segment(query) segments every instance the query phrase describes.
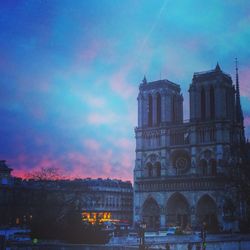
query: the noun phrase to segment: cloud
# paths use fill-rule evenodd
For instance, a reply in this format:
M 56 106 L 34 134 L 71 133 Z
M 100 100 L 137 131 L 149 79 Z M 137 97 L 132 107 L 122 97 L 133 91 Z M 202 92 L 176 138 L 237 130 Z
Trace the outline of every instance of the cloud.
M 109 113 L 92 113 L 87 116 L 87 122 L 91 125 L 98 125 L 96 126 L 103 125 L 111 125 L 116 123 L 120 121 L 119 116 L 112 112 L 107 112 Z
M 103 108 L 106 104 L 107 103 L 106 98 L 105 98 L 101 96 L 96 96 L 89 94 L 83 94 L 82 97 L 84 101 L 85 102 L 90 106 L 94 108 Z
M 115 146 L 120 148 L 123 149 L 130 149 L 134 147 L 135 143 L 130 140 L 126 138 L 114 138 L 114 139 L 112 138 L 113 141 L 112 141 Z
M 245 97 L 249 98 L 249 102 L 250 100 L 250 90 L 249 86 L 250 84 L 250 68 L 242 68 L 241 70 L 240 68 L 239 76 L 240 88 L 240 92 L 241 96 L 245 96 Z
M 244 118 L 244 125 L 246 126 L 250 126 L 250 116 L 248 116 Z
M 85 147 L 90 149 L 91 150 L 95 151 L 99 150 L 101 146 L 99 142 L 98 144 L 98 141 L 94 139 L 90 138 L 89 139 L 85 139 L 83 142 Z
M 108 178 L 106 177 L 114 178 L 118 178 L 114 174 L 112 170 L 113 166 L 112 164 L 113 154 L 112 150 L 108 149 L 93 153 L 92 148 L 88 153 L 72 152 L 67 156 L 68 160 L 70 160 L 72 165 L 71 166 L 70 170 L 67 172 L 67 176 L 69 176 L 72 178 L 82 177 L 103 178 Z
M 95 40 L 91 42 L 93 43 L 88 44 L 88 47 L 82 45 L 80 46 L 84 46 L 79 50 L 78 48 L 78 56 L 79 60 L 84 62 L 85 63 L 90 63 L 95 59 L 96 59 L 99 53 L 99 52 L 103 47 L 103 43 L 99 42 L 96 40 Z
M 109 79 L 109 83 L 111 90 L 115 92 L 120 97 L 126 100 L 132 97 L 132 96 L 136 96 L 136 94 L 137 90 L 136 90 L 135 86 L 131 85 L 131 83 L 127 80 L 129 76 L 130 71 L 133 69 L 134 63 L 129 63 L 125 66 L 124 66 L 119 70 L 115 73 L 113 73 Z

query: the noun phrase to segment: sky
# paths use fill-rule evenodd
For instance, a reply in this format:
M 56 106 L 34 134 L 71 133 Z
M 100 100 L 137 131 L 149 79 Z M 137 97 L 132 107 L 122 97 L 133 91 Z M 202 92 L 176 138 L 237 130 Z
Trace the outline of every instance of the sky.
M 188 104 L 188 88 L 194 72 L 204 71 L 214 69 L 218 61 L 222 70 L 235 78 L 235 56 L 239 62 L 239 75 L 242 107 L 245 118 L 245 136 L 250 137 L 250 14 L 250 4 L 248 0 L 212 0 L 208 1 L 192 0 L 73 0 L 9 0 L 0 2 L 0 159 L 5 160 L 13 170 L 12 175 L 23 177 L 41 168 L 54 167 L 59 168 L 62 174 L 70 178 L 114 178 L 132 181 L 135 156 L 135 138 L 134 129 L 137 125 L 137 102 L 138 88 L 145 74 L 148 81 L 164 79 L 180 84 L 184 98 L 185 119 L 189 117 Z

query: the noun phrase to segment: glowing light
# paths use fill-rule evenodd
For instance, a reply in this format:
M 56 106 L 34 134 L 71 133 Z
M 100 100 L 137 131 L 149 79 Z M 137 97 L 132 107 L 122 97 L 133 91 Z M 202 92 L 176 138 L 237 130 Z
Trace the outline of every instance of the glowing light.
M 117 219 L 112 219 L 112 213 L 110 212 L 82 212 L 82 221 L 87 222 L 92 224 L 108 222 L 117 223 L 121 221 Z

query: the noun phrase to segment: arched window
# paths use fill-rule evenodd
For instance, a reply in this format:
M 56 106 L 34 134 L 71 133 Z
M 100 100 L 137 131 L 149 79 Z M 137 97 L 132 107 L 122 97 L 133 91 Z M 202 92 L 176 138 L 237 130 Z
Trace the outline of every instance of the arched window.
M 160 162 L 157 162 L 156 165 L 156 176 L 159 177 L 161 176 L 161 166 Z
M 176 120 L 176 115 L 177 117 L 176 110 L 176 98 L 174 95 L 172 98 L 172 121 L 175 122 Z
M 160 208 L 156 201 L 152 198 L 148 198 L 144 203 L 142 209 L 142 219 L 146 224 L 146 228 L 152 230 L 159 229 L 160 225 Z
M 152 101 L 152 97 L 150 94 L 148 97 L 148 126 L 152 126 L 153 122 L 153 114 Z
M 212 159 L 210 161 L 211 174 L 212 176 L 216 176 L 217 172 L 217 166 L 216 168 L 217 163 L 216 165 L 216 160 Z
M 232 95 L 228 89 L 226 89 L 226 94 L 225 92 L 226 96 L 226 118 L 230 118 L 232 114 L 231 109 L 232 105 L 231 107 L 231 96 L 235 96 L 233 94 Z
M 203 159 L 201 160 L 199 166 L 200 164 L 200 171 L 201 175 L 205 176 L 208 175 L 208 171 L 207 162 L 205 159 Z
M 157 101 L 157 108 L 156 106 L 157 112 L 157 125 L 160 125 L 161 121 L 161 96 L 158 92 L 157 94 L 157 99 L 156 97 Z
M 153 175 L 153 167 L 151 163 L 148 163 L 147 166 L 148 177 L 152 177 Z
M 215 118 L 215 104 L 214 89 L 212 85 L 210 88 L 210 118 L 213 119 Z
M 203 87 L 201 90 L 201 119 L 204 120 L 205 120 L 206 114 L 206 102 L 205 91 Z

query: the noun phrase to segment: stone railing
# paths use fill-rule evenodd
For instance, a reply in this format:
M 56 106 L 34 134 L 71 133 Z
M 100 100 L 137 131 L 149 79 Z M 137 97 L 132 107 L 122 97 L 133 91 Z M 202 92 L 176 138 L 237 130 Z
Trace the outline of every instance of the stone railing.
M 158 180 L 160 179 L 141 179 L 135 182 L 135 191 L 140 191 L 144 192 L 153 191 L 175 191 L 180 190 L 178 191 L 185 190 L 183 191 L 196 190 L 208 190 L 223 189 L 226 183 L 226 182 L 225 178 L 219 177 L 200 177 L 198 178 L 191 178 L 187 179 L 183 178 L 169 178 L 162 180 L 164 179 Z

